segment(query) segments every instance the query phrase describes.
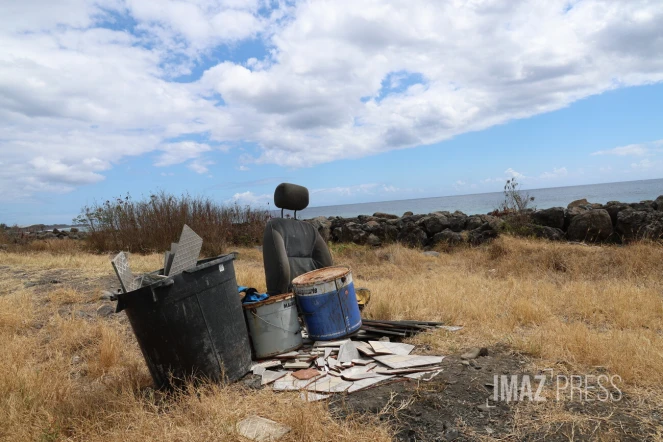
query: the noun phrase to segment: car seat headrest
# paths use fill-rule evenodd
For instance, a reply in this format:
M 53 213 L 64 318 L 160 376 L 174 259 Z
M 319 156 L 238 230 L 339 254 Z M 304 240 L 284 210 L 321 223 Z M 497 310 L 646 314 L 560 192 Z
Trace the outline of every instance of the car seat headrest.
M 309 203 L 309 193 L 307 188 L 299 185 L 288 183 L 281 183 L 276 188 L 274 194 L 274 202 L 276 207 L 283 209 L 297 211 L 305 209 Z

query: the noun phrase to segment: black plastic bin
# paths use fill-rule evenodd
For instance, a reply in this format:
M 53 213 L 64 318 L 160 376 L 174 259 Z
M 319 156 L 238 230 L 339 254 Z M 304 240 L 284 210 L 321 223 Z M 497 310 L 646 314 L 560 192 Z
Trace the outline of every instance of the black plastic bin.
M 251 367 L 251 350 L 240 298 L 238 294 L 233 262 L 234 254 L 198 261 L 196 267 L 134 291 L 117 295 L 117 312 L 125 310 L 154 381 L 159 388 L 167 388 L 193 377 L 201 377 L 217 381 L 233 382 L 246 374 Z

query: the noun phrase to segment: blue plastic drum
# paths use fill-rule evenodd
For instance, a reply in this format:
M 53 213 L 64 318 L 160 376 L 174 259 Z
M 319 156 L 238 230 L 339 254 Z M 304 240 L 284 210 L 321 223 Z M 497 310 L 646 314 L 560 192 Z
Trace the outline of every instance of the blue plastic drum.
M 303 317 L 310 338 L 316 340 L 331 340 L 347 336 L 359 330 L 362 324 L 350 268 L 346 266 L 336 266 L 323 268 L 303 274 L 293 280 L 293 290 L 296 296 L 299 310 Z

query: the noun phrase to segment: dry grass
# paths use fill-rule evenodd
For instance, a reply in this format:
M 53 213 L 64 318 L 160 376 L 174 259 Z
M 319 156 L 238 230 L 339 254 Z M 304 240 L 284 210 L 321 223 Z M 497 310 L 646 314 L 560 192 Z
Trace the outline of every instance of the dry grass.
M 513 350 L 530 353 L 542 367 L 563 361 L 576 372 L 598 366 L 623 377 L 626 391 L 663 397 L 663 249 L 657 244 L 593 247 L 503 237 L 485 248 L 462 248 L 433 258 L 397 245 L 376 249 L 350 245 L 333 245 L 335 263 L 352 265 L 357 284 L 371 288 L 373 297 L 364 314 L 371 318 L 440 320 L 466 327 L 458 333 L 439 332 L 414 339 L 436 353 L 456 352 L 474 345 L 508 344 Z M 356 416 L 336 420 L 323 403 L 304 404 L 296 395 L 247 390 L 240 384 L 229 386 L 204 385 L 167 397 L 148 388 L 152 384 L 142 357 L 123 315 L 104 320 L 94 317 L 100 290 L 89 291 L 63 284 L 54 287 L 22 287 L 26 277 L 63 268 L 91 278 L 108 278 L 112 273 L 108 256 L 47 250 L 0 254 L 0 440 L 201 440 L 239 440 L 233 425 L 247 415 L 258 414 L 294 427 L 285 441 L 385 441 L 391 438 L 390 428 L 372 418 Z M 239 283 L 265 289 L 261 252 L 242 248 L 236 266 Z M 161 257 L 157 255 L 131 255 L 130 260 L 135 271 L 147 271 L 160 267 Z

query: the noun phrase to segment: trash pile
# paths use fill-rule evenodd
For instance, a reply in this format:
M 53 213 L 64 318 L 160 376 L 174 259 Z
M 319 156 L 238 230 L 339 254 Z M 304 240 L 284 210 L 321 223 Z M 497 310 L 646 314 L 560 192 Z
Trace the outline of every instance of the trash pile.
M 325 341 L 307 342 L 298 350 L 278 355 L 271 359 L 255 363 L 251 368 L 253 374 L 262 376 L 261 385 L 266 386 L 270 385 L 274 391 L 301 391 L 300 397 L 307 401 L 315 401 L 328 398 L 333 393 L 351 393 L 369 388 L 381 383 L 408 379 L 430 381 L 442 371 L 441 363 L 444 356 L 413 355 L 414 345 L 383 340 L 366 342 L 346 339 L 337 341 Z
M 153 378 L 159 388 L 167 388 L 196 374 L 216 381 L 235 382 L 250 372 L 261 377 L 261 384 L 277 391 L 299 391 L 306 401 L 325 399 L 334 393 L 352 393 L 383 383 L 409 379 L 428 381 L 441 372 L 443 356 L 414 355 L 414 345 L 396 342 L 422 332 L 440 329 L 455 331 L 461 328 L 428 321 L 387 321 L 362 319 L 350 268 L 346 266 L 327 266 L 305 273 L 292 280 L 293 292 L 270 296 L 237 284 L 233 262 L 234 254 L 198 260 L 204 240 L 185 224 L 180 239 L 164 254 L 163 269 L 137 276 L 132 273 L 125 253 L 120 253 L 111 260 L 124 292 L 116 295 L 117 312 L 126 312 Z M 370 297 L 370 293 L 362 293 L 364 304 Z

